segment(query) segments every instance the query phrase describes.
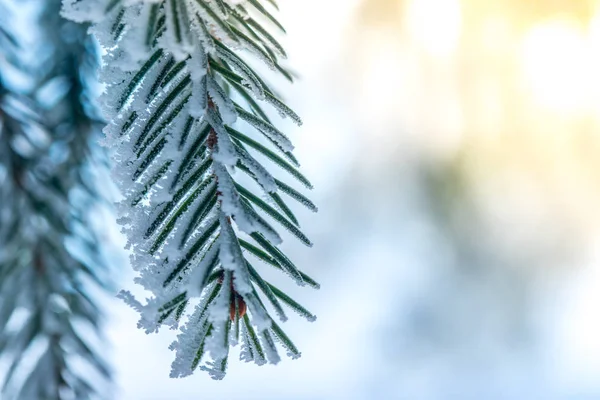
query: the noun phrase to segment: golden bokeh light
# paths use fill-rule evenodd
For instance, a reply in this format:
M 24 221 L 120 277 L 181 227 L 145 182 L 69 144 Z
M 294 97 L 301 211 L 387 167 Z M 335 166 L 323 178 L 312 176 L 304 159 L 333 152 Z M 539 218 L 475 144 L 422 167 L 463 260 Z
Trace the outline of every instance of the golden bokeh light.
M 413 40 L 429 54 L 437 57 L 448 56 L 455 52 L 460 40 L 462 21 L 461 4 L 460 0 L 412 0 L 407 3 L 406 10 L 405 21 L 408 28 L 409 34 Z
M 599 75 L 596 69 L 598 56 L 594 54 L 593 37 L 586 32 L 585 27 L 573 20 L 561 19 L 555 19 L 536 24 L 525 33 L 521 47 L 521 60 L 523 71 L 523 79 L 533 98 L 538 104 L 552 111 L 566 115 L 581 115 L 593 111 L 594 101 L 593 91 L 597 89 L 597 83 Z

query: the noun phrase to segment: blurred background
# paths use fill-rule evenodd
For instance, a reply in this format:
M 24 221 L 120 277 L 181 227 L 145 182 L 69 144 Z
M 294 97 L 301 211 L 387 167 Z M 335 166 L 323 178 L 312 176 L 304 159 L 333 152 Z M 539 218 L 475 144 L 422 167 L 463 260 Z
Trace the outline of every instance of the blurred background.
M 224 382 L 214 382 L 202 373 L 181 381 L 168 380 L 170 335 L 147 336 L 133 327 L 134 312 L 116 305 L 118 317 L 110 328 L 120 396 L 124 399 L 167 399 L 176 390 L 182 399 L 439 399 L 599 399 L 600 391 L 600 2 L 593 0 L 343 0 L 281 0 L 281 18 L 289 33 L 283 40 L 291 56 L 288 64 L 303 77 L 294 87 L 280 86 L 291 104 L 305 119 L 303 128 L 289 127 L 305 171 L 317 186 L 312 195 L 321 210 L 315 217 L 298 209 L 303 226 L 317 244 L 309 251 L 288 241 L 288 253 L 323 284 L 319 292 L 292 289 L 294 295 L 319 317 L 313 325 L 295 319 L 287 325 L 304 354 L 300 360 L 259 368 L 234 362 Z
M 168 378 L 172 354 L 167 348 L 176 333 L 168 330 L 149 337 L 136 328 L 137 313 L 119 301 L 106 298 L 109 314 L 106 356 L 113 361 L 117 400 L 213 399 L 300 400 L 358 399 L 600 399 L 600 0 L 280 0 L 280 19 L 289 32 L 282 40 L 290 55 L 288 65 L 302 76 L 295 86 L 279 85 L 290 105 L 303 117 L 304 126 L 282 125 L 294 140 L 303 169 L 316 187 L 311 197 L 321 208 L 318 215 L 295 209 L 315 247 L 309 250 L 289 240 L 283 244 L 291 259 L 323 285 L 320 291 L 292 287 L 281 275 L 268 276 L 319 317 L 313 325 L 294 317 L 286 329 L 304 354 L 298 361 L 284 360 L 280 365 L 257 367 L 232 360 L 227 378 L 217 383 L 201 372 L 180 381 Z M 118 227 L 106 223 L 110 216 L 102 214 L 103 239 L 111 245 L 111 267 L 124 266 L 117 286 L 135 290 Z

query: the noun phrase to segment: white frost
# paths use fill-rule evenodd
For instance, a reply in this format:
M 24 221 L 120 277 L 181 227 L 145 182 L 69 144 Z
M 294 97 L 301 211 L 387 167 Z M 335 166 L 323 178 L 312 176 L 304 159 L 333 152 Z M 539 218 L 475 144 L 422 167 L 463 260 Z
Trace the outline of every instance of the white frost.
M 241 119 L 261 132 L 285 153 L 294 150 L 290 140 L 272 125 L 240 108 L 224 89 L 226 81 L 217 69 L 210 71 L 209 57 L 235 71 L 234 80 L 249 90 L 255 98 L 269 102 L 282 114 L 300 123 L 298 115 L 269 93 L 261 80 L 239 56 L 229 49 L 248 49 L 273 68 L 273 63 L 268 54 L 228 28 L 228 11 L 220 0 L 122 0 L 108 12 L 107 6 L 116 4 L 111 0 L 63 0 L 62 15 L 79 22 L 91 22 L 93 31 L 105 50 L 101 79 L 107 88 L 101 99 L 105 116 L 109 122 L 104 131 L 106 135 L 104 143 L 112 150 L 114 166 L 112 174 L 124 197 L 117 205 L 118 220 L 128 240 L 132 267 L 138 273 L 134 281 L 152 294 L 142 303 L 125 290 L 118 295 L 140 314 L 139 327 L 149 333 L 166 324 L 181 331 L 171 348 L 176 353 L 171 372 L 172 378 L 190 375 L 197 366 L 216 379 L 223 379 L 230 345 L 236 344 L 234 332 L 230 332 L 230 300 L 234 290 L 247 304 L 247 317 L 240 323 L 242 348 L 241 359 L 259 364 L 279 362 L 279 356 L 270 332 L 272 320 L 257 294 L 237 236 L 239 230 L 247 234 L 259 233 L 274 245 L 281 244 L 281 237 L 239 192 L 230 172 L 239 163 L 243 164 L 266 192 L 274 193 L 279 189 L 272 175 L 249 153 L 229 135 L 228 128 Z M 150 10 L 158 11 L 157 19 L 165 19 L 164 31 L 148 38 Z M 184 300 L 189 308 L 199 301 L 186 323 L 178 324 L 183 308 L 179 309 Z M 255 344 L 245 324 L 248 320 L 258 330 Z M 201 346 L 213 360 L 209 361 L 195 359 Z M 222 276 L 206 284 L 212 265 Z M 234 7 L 244 1 L 224 0 L 227 5 Z M 208 299 L 214 288 L 221 288 L 215 298 Z M 204 235 L 213 246 L 197 239 Z M 147 39 L 157 39 L 148 49 Z

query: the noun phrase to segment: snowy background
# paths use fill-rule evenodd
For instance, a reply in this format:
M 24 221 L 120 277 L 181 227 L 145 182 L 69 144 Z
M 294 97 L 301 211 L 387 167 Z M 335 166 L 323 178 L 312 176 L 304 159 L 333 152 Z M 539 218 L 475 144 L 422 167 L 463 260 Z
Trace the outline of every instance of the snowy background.
M 116 368 L 117 400 L 222 399 L 234 400 L 437 399 L 600 399 L 600 109 L 600 3 L 590 0 L 541 2 L 461 0 L 280 0 L 282 21 L 289 33 L 283 40 L 290 55 L 289 65 L 303 77 L 293 86 L 280 85 L 291 106 L 304 118 L 304 127 L 285 126 L 296 144 L 303 171 L 316 184 L 312 198 L 320 208 L 319 214 L 295 210 L 316 247 L 309 250 L 289 240 L 283 244 L 291 259 L 323 285 L 320 291 L 292 287 L 284 278 L 281 286 L 319 317 L 314 324 L 293 317 L 286 329 L 304 354 L 298 361 L 284 359 L 280 365 L 258 367 L 232 360 L 226 379 L 217 383 L 201 372 L 180 381 L 168 377 L 173 354 L 167 348 L 175 333 L 167 330 L 149 337 L 135 327 L 137 313 L 118 301 L 109 299 L 108 352 Z M 119 284 L 135 291 L 118 227 L 107 227 L 106 238 L 114 242 L 113 267 L 123 266 Z

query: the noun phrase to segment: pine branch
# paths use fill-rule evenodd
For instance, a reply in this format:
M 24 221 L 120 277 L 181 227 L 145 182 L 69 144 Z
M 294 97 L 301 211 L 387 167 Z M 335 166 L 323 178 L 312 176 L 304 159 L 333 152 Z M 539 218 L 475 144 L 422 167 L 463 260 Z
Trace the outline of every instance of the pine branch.
M 299 171 L 290 139 L 274 125 L 262 108 L 265 104 L 300 125 L 300 117 L 276 96 L 275 92 L 246 60 L 247 55 L 252 55 L 276 73 L 292 81 L 291 76 L 279 63 L 287 55 L 271 30 L 285 31 L 271 12 L 275 2 L 219 0 L 169 0 L 146 2 L 95 0 L 65 0 L 63 13 L 74 20 L 95 22 L 93 30 L 107 51 L 102 75 L 107 87 L 103 100 L 110 124 L 105 128 L 106 142 L 117 154 L 114 175 L 125 198 L 119 205 L 120 220 L 132 251 L 132 265 L 139 273 L 137 281 L 154 295 L 144 306 L 126 292 L 120 295 L 141 313 L 140 325 L 148 332 L 156 332 L 162 324 L 177 327 L 184 308 L 194 308 L 172 348 L 177 352 L 171 376 L 179 377 L 191 374 L 198 367 L 217 379 L 224 377 L 230 346 L 241 342 L 244 348 L 241 359 L 259 364 L 279 362 L 275 341 L 279 342 L 293 358 L 301 354 L 272 318 L 256 289 L 260 289 L 282 320 L 286 318 L 279 299 L 312 321 L 315 317 L 278 289 L 265 282 L 258 271 L 247 262 L 247 251 L 262 258 L 301 285 L 320 286 L 305 274 L 278 248 L 282 240 L 271 219 L 305 244 L 312 245 L 286 202 L 288 195 L 316 212 L 314 204 L 295 189 L 278 180 L 254 157 L 259 153 L 309 188 L 311 184 Z M 256 188 L 237 182 L 231 174 L 235 167 L 241 169 L 257 183 Z
M 1 389 L 3 399 L 46 399 L 51 400 L 104 398 L 97 386 L 98 379 L 89 379 L 93 373 L 106 380 L 110 379 L 110 368 L 78 330 L 81 323 L 91 327 L 93 332 L 99 334 L 102 312 L 88 291 L 94 286 L 106 289 L 107 283 L 102 256 L 93 231 L 88 228 L 89 210 L 96 205 L 101 197 L 87 177 L 92 164 L 98 162 L 97 152 L 91 145 L 99 122 L 85 104 L 95 56 L 92 44 L 85 36 L 85 27 L 60 19 L 58 13 L 58 1 L 44 2 L 45 16 L 38 24 L 44 31 L 43 44 L 47 58 L 36 70 L 43 71 L 42 76 L 30 75 L 31 81 L 36 82 L 35 91 L 26 96 L 14 92 L 0 71 L 0 170 L 5 172 L 0 179 L 0 353 L 10 364 Z M 29 372 L 25 361 L 34 345 L 41 345 L 42 352 Z M 46 88 L 61 81 L 66 89 L 49 101 Z M 0 39 L 0 53 L 18 54 L 9 48 Z M 10 26 L 7 22 L 2 24 L 10 36 Z M 80 248 L 81 257 L 70 250 Z M 26 69 L 21 62 L 14 66 Z M 81 360 L 87 367 L 81 371 Z M 79 362 L 79 367 L 74 369 L 74 362 Z M 18 35 L 12 35 L 14 44 Z M 11 62 L 20 62 L 14 56 Z

